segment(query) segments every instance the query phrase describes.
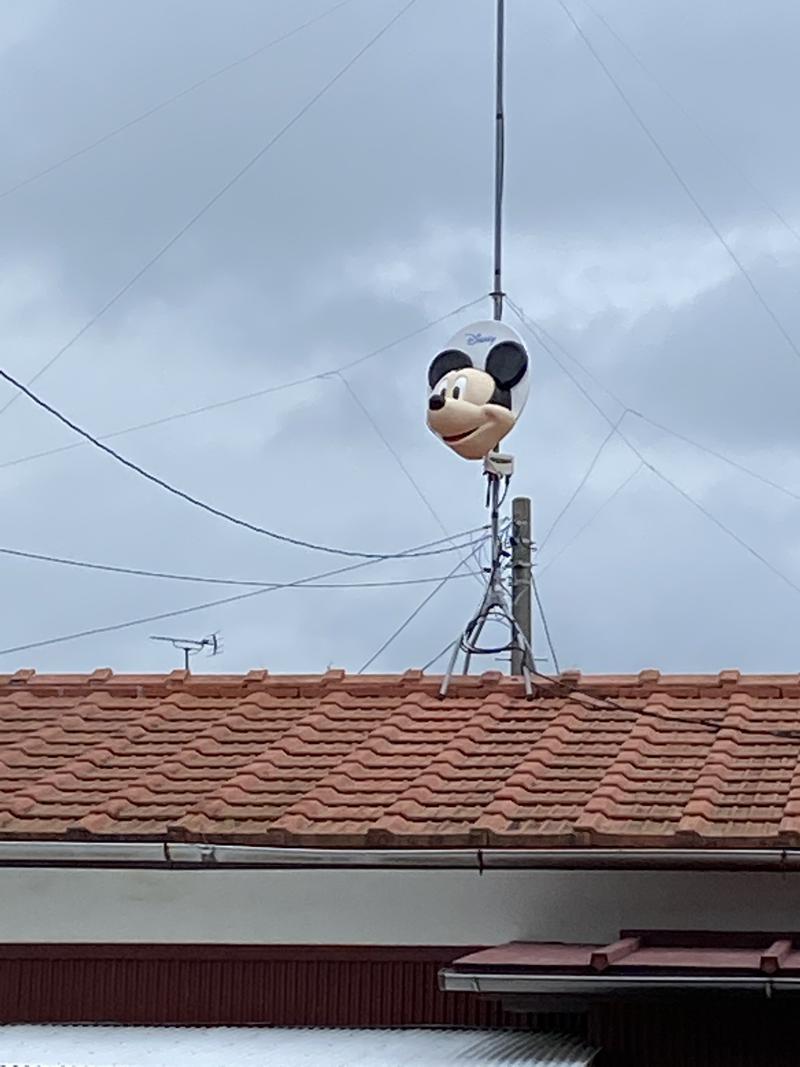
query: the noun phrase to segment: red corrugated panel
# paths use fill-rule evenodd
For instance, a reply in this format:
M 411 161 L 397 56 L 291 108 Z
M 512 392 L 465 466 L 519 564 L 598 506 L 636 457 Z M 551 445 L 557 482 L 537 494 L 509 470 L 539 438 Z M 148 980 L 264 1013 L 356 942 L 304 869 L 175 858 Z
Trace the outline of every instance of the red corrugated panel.
M 0 1022 L 85 1022 L 355 1026 L 390 1026 L 394 1025 L 529 1026 L 534 1017 L 504 1012 L 498 1004 L 467 994 L 441 992 L 437 980 L 438 970 L 464 949 L 434 948 L 321 948 L 270 946 L 20 946 L 5 945 L 0 950 Z

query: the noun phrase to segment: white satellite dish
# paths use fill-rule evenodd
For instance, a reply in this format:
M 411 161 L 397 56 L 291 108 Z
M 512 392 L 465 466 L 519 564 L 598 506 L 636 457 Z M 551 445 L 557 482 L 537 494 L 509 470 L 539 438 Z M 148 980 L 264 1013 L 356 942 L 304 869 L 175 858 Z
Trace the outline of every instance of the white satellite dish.
M 529 359 L 526 347 L 518 333 L 502 321 L 485 320 L 463 327 L 436 356 L 429 367 L 428 426 L 446 445 L 463 458 L 474 460 L 485 458 L 513 428 L 526 403 L 529 390 Z

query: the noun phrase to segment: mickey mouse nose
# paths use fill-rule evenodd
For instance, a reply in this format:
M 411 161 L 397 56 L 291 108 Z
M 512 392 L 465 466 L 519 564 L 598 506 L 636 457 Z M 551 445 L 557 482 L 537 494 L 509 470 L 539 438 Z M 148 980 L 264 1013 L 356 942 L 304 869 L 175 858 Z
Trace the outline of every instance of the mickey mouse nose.
M 439 410 L 445 406 L 445 398 L 438 393 L 433 395 L 429 399 L 429 410 Z

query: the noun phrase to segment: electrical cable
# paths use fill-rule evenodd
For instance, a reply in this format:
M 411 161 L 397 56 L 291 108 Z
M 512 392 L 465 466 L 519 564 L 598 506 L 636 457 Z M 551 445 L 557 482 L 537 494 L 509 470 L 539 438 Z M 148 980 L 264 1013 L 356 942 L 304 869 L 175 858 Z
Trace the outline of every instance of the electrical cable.
M 461 637 L 451 641 L 421 668 L 423 674 L 441 658 L 459 644 Z M 478 548 L 475 554 L 481 570 L 487 573 L 490 569 L 488 562 L 484 565 L 480 559 L 480 553 L 489 541 L 484 541 Z M 512 523 L 508 522 L 501 531 L 501 537 L 505 538 L 511 530 Z
M 622 417 L 633 416 L 661 431 L 704 452 L 765 485 L 778 491 L 795 500 L 800 500 L 800 493 L 793 490 L 748 467 L 737 460 L 678 431 L 630 406 L 594 374 L 591 369 L 575 356 L 537 321 L 506 297 L 507 302 L 535 335 L 538 342 L 549 352 L 548 348 L 542 341 L 540 333 L 580 370 L 622 409 Z
M 455 638 L 421 668 L 422 672 L 424 673 L 447 653 L 451 651 L 455 645 L 459 644 L 459 639 Z
M 451 537 L 438 513 L 405 463 L 354 389 L 340 371 L 332 372 L 331 376 L 337 378 L 341 383 L 400 469 L 434 520 L 446 536 Z
M 183 608 L 159 613 L 114 624 L 95 627 L 54 637 L 0 649 L 0 655 L 8 655 L 63 643 L 87 637 L 100 635 L 154 622 L 186 615 L 211 608 L 223 606 L 284 589 L 293 588 L 340 575 L 379 562 L 376 558 L 350 564 L 331 570 L 266 588 L 260 588 Z M 424 543 L 418 548 L 426 548 Z
M 439 514 L 401 457 L 350 383 L 341 372 L 337 371 L 332 373 L 341 383 L 400 469 L 436 523 L 447 537 L 451 536 Z M 479 574 L 471 566 L 470 571 L 477 580 L 481 580 Z
M 12 556 L 99 571 L 184 582 L 253 588 L 281 588 L 283 583 L 278 582 L 252 581 L 174 574 L 162 572 L 153 572 L 113 566 L 108 566 L 81 561 L 77 561 L 0 548 L 0 553 Z M 364 582 L 342 583 L 319 583 L 306 585 L 302 588 L 326 589 L 389 588 L 431 584 L 442 580 L 439 576 Z M 468 575 L 456 575 L 457 579 Z
M 615 432 L 647 469 L 663 482 L 671 488 L 778 578 L 794 591 L 800 594 L 800 586 L 796 583 L 702 504 L 656 467 L 622 431 L 619 424 L 616 424 L 554 352 L 530 329 L 517 311 L 516 305 L 507 301 L 529 332 L 548 353 L 589 402 L 608 423 L 615 428 Z
M 621 418 L 618 423 L 610 417 L 599 403 L 595 400 L 584 386 L 564 364 L 553 351 L 551 347 L 531 327 L 524 312 L 512 301 L 507 296 L 506 301 L 528 332 L 569 378 L 589 403 L 613 429 L 618 436 L 627 442 L 620 428 Z
M 534 319 L 519 306 L 515 304 L 514 309 L 517 316 L 523 318 L 528 326 L 537 336 L 537 340 L 541 344 L 540 334 L 560 351 L 573 363 L 605 394 L 624 411 L 631 410 L 626 402 L 598 377 L 590 368 L 567 349 L 550 333 L 546 329 L 538 320 Z
M 393 26 L 417 1 L 407 0 L 403 7 L 346 62 L 273 136 L 184 223 L 106 303 L 93 315 L 82 326 L 28 381 L 28 385 L 34 383 L 92 327 L 112 307 L 236 184 L 244 175 L 248 173 L 273 146 L 301 120 L 304 116 Z M 15 402 L 16 393 L 0 409 L 0 416 Z
M 582 693 L 574 686 L 561 679 L 533 670 L 532 675 L 548 682 L 560 690 L 563 695 L 574 699 L 590 710 L 613 710 L 629 715 L 645 716 L 668 723 L 677 723 L 697 728 L 701 726 L 716 732 L 727 729 L 746 735 L 767 736 L 786 741 L 800 742 L 800 730 L 753 727 L 722 722 L 707 718 L 692 718 L 686 715 L 665 715 L 645 706 L 627 707 L 606 697 L 597 697 L 587 693 Z M 587 699 L 594 703 L 586 704 Z
M 482 302 L 487 298 L 483 295 L 468 303 L 462 305 L 400 337 L 338 367 L 251 392 L 151 420 L 98 436 L 98 440 L 103 441 L 136 432 L 157 427 L 168 423 L 219 409 L 242 402 L 247 401 L 313 382 L 323 380 L 330 375 L 355 367 L 386 352 Z M 85 447 L 86 441 L 78 441 L 68 444 L 9 460 L 0 463 L 0 470 L 42 458 Z
M 715 150 L 723 157 L 744 183 L 751 190 L 774 217 L 799 244 L 800 233 L 771 202 L 763 191 L 752 180 L 737 162 L 735 158 L 721 145 L 705 126 L 657 76 L 645 63 L 643 59 L 610 23 L 606 17 L 587 0 L 583 0 L 584 5 L 604 26 L 608 32 L 627 53 L 648 78 L 700 133 Z
M 684 192 L 697 210 L 746 282 L 764 311 L 771 320 L 795 356 L 800 360 L 800 348 L 768 302 L 743 262 L 702 205 L 665 150 L 632 103 L 619 83 L 563 0 L 556 0 L 636 122 Z
M 575 489 L 552 523 L 538 546 L 538 550 L 542 551 L 560 522 L 564 517 L 588 481 L 606 447 L 615 435 L 618 427 L 624 416 L 624 412 L 610 430 L 595 453 L 587 468 Z
M 361 667 L 357 673 L 362 674 L 394 641 L 408 626 L 451 579 L 455 577 L 456 573 L 461 566 L 469 566 L 469 562 L 478 549 L 473 549 L 470 555 L 458 561 L 450 573 L 443 578 L 436 586 L 417 606 Z
M 543 629 L 550 654 L 550 658 L 556 671 L 560 673 L 559 661 L 555 650 L 546 616 L 538 588 L 532 572 L 531 575 L 531 586 L 541 619 Z
M 373 559 L 410 558 L 407 553 L 369 553 L 332 547 L 278 533 L 228 513 L 180 489 L 125 457 L 83 429 L 34 393 L 25 385 L 18 381 L 6 371 L 0 368 L 0 377 L 26 395 L 31 401 L 125 467 L 171 494 L 198 508 L 230 523 L 280 542 L 320 552 L 352 558 Z M 430 554 L 438 555 L 454 549 L 438 549 Z
M 555 563 L 579 538 L 598 517 L 603 510 L 613 502 L 644 467 L 644 463 L 640 462 L 637 466 L 598 507 L 568 542 L 561 547 L 557 553 L 546 561 L 539 571 L 539 577 L 543 576 Z
M 0 546 L 0 555 L 76 568 L 102 572 L 182 582 L 254 588 L 279 588 L 283 583 L 272 581 L 235 579 L 185 574 L 106 564 L 14 549 Z M 439 577 L 426 577 L 413 579 L 397 579 L 374 583 L 338 584 L 309 586 L 313 588 L 351 588 L 425 584 L 440 581 Z M 475 542 L 471 541 L 467 543 L 455 545 L 456 550 L 463 550 L 472 546 Z M 453 543 L 453 538 L 449 537 L 435 543 Z M 469 533 L 476 533 L 485 529 L 481 527 Z
M 702 514 L 742 548 L 794 591 L 800 593 L 800 584 L 796 583 L 702 504 L 679 486 L 651 463 L 644 460 L 645 465 L 661 480 L 697 509 Z M 641 459 L 641 453 L 635 452 Z
M 789 488 L 757 472 L 736 460 L 669 427 L 634 409 L 628 409 L 628 413 L 655 428 L 719 460 L 759 482 L 782 493 L 795 500 L 800 500 L 800 494 Z
M 55 162 L 8 187 L 0 191 L 0 200 L 4 199 L 23 188 L 35 182 L 108 142 L 123 132 L 137 125 L 221 76 L 261 55 L 281 43 L 330 16 L 343 7 L 353 2 L 353 0 L 341 0 L 317 15 L 255 49 L 215 70 L 90 142 Z

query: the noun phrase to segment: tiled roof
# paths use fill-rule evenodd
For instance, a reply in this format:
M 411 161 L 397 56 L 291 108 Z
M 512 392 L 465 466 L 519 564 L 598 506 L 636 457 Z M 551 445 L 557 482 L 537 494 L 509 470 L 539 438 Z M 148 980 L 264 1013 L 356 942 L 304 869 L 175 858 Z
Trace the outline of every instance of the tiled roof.
M 493 673 L 453 681 L 447 699 L 438 699 L 439 679 L 413 671 L 400 676 L 348 676 L 337 670 L 321 676 L 272 676 L 263 670 L 235 676 L 130 676 L 100 670 L 91 675 L 41 675 L 23 671 L 0 677 L 0 838 L 69 838 L 239 842 L 282 846 L 367 847 L 547 847 L 580 846 L 772 847 L 800 845 L 800 676 L 741 676 L 733 670 L 714 676 L 662 676 L 651 670 L 635 676 L 560 676 L 560 684 L 542 683 L 529 701 L 519 681 Z

